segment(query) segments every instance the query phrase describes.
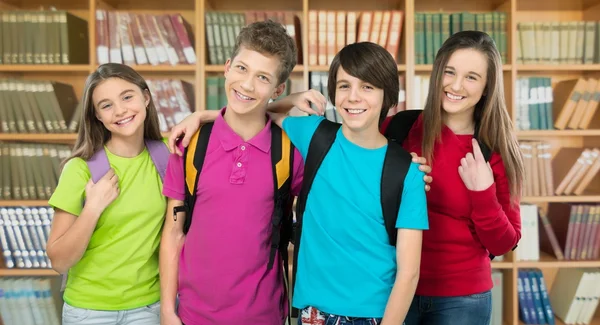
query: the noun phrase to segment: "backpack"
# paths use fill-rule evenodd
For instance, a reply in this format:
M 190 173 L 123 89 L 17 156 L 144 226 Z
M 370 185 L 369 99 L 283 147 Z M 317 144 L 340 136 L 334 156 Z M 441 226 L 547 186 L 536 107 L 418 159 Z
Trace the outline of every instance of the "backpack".
M 284 284 L 287 290 L 288 268 L 288 243 L 291 242 L 293 231 L 293 198 L 291 194 L 293 175 L 294 153 L 295 148 L 286 133 L 275 123 L 271 122 L 271 155 L 273 182 L 274 186 L 273 190 L 274 210 L 272 216 L 272 230 L 268 269 L 273 267 L 277 251 L 279 251 L 284 266 Z M 198 184 L 214 122 L 204 123 L 192 137 L 188 146 L 184 151 L 183 158 L 184 163 L 185 195 L 183 206 L 174 207 L 174 216 L 179 212 L 186 212 L 183 232 L 186 236 L 191 226 Z
M 149 152 L 151 158 L 163 182 L 170 153 L 166 145 L 161 140 L 155 140 L 145 139 L 145 144 Z M 90 159 L 86 161 L 90 172 L 92 181 L 96 183 L 110 170 L 110 164 L 103 145 L 101 149 L 94 153 Z M 64 292 L 66 286 L 67 276 L 68 272 L 62 275 L 61 292 Z

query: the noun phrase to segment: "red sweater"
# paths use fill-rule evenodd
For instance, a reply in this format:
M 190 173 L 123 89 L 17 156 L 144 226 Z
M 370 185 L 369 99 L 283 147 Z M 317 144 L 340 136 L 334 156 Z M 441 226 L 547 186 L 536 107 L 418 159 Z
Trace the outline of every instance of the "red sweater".
M 416 295 L 433 296 L 460 296 L 483 292 L 492 288 L 491 267 L 488 253 L 499 256 L 509 252 L 518 242 L 521 236 L 521 225 L 519 201 L 510 206 L 510 197 L 509 186 L 502 160 L 499 154 L 493 153 L 489 161 L 492 169 L 495 181 L 488 189 L 481 191 L 471 191 L 466 188 L 458 172 L 460 161 L 468 152 L 472 152 L 472 135 L 457 135 L 444 125 L 442 133 L 443 144 L 436 144 L 434 148 L 434 160 L 431 164 L 433 181 L 427 196 L 429 223 L 429 230 L 424 231 L 419 285 L 416 290 Z M 423 129 L 422 114 L 415 123 L 403 145 L 406 150 L 422 155 L 421 145 Z M 382 124 L 382 133 L 389 123 L 389 118 Z

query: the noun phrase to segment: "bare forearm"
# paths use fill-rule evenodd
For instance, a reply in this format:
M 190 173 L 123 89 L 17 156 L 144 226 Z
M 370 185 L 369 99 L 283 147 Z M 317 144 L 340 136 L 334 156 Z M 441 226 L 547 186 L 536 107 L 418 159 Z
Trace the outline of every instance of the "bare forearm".
M 178 270 L 179 258 L 185 237 L 184 237 L 183 233 L 177 233 L 174 228 L 163 234 L 161 241 L 159 262 L 159 269 L 161 281 L 161 306 L 164 311 L 169 312 L 174 312 L 177 292 L 178 288 Z
M 414 273 L 415 272 L 408 273 L 404 274 L 398 274 L 387 304 L 381 325 L 402 325 L 406 317 L 406 315 L 412 302 L 419 278 L 418 272 Z
M 48 243 L 47 252 L 52 264 L 53 269 L 60 273 L 64 273 L 81 259 L 86 250 L 99 218 L 100 212 L 93 208 L 85 205 L 82 211 L 73 224 L 63 235 L 51 243 Z
M 176 221 L 170 213 L 174 207 L 183 205 L 182 201 L 170 199 L 168 203 L 167 212 L 161 240 L 159 256 L 159 270 L 161 281 L 161 309 L 163 313 L 175 313 L 175 308 L 178 285 L 179 258 L 185 238 L 183 231 L 183 225 L 185 221 L 185 213 L 181 212 L 177 214 Z

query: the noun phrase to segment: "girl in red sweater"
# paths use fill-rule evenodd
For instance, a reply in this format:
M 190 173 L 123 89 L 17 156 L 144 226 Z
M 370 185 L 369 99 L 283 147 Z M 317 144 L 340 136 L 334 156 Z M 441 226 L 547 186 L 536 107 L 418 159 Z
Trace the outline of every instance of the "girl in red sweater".
M 402 145 L 409 151 L 425 157 L 432 168 L 431 176 L 435 179 L 427 196 L 430 229 L 424 232 L 419 284 L 406 319 L 406 325 L 485 325 L 491 322 L 491 292 L 492 288 L 490 254 L 497 256 L 505 254 L 515 247 L 521 236 L 519 197 L 522 183 L 523 163 L 515 133 L 505 103 L 501 57 L 491 38 L 485 33 L 473 31 L 455 33 L 441 47 L 435 59 L 425 108 L 412 127 Z M 487 163 L 474 134 L 492 153 Z M 386 120 L 382 127 L 385 132 L 392 119 L 403 119 L 403 112 Z

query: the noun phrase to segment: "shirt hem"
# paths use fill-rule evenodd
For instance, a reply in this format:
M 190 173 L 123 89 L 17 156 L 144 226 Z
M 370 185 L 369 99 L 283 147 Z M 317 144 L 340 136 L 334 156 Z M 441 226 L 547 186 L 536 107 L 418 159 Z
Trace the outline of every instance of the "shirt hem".
M 168 189 L 170 188 L 163 187 L 163 189 L 162 194 L 167 197 L 172 199 L 179 200 L 181 201 L 185 199 L 185 194 L 183 194 L 174 190 Z
M 438 275 L 425 276 L 421 275 L 419 281 L 419 285 L 416 290 L 415 294 L 422 296 L 430 296 L 449 297 L 470 295 L 480 293 L 492 289 L 493 285 L 490 269 L 486 268 L 475 272 L 467 273 L 461 273 L 457 275 L 449 277 L 441 277 Z
M 102 311 L 115 311 L 130 310 L 139 308 L 153 304 L 160 301 L 160 295 L 158 295 L 154 298 L 148 300 L 134 305 L 130 305 L 126 304 L 115 306 L 101 306 L 92 304 L 80 303 L 75 302 L 63 295 L 63 299 L 67 304 L 77 308 Z
M 306 304 L 302 305 L 293 305 L 294 308 L 301 310 L 307 307 L 311 306 L 319 310 L 328 314 L 339 316 L 353 317 L 366 318 L 382 318 L 384 314 L 385 308 L 385 303 L 382 309 L 378 307 L 376 312 L 375 308 L 369 309 L 371 308 L 362 309 L 360 313 L 356 313 L 358 308 L 343 309 L 345 308 L 330 308 L 322 306 L 319 306 L 319 304 Z

